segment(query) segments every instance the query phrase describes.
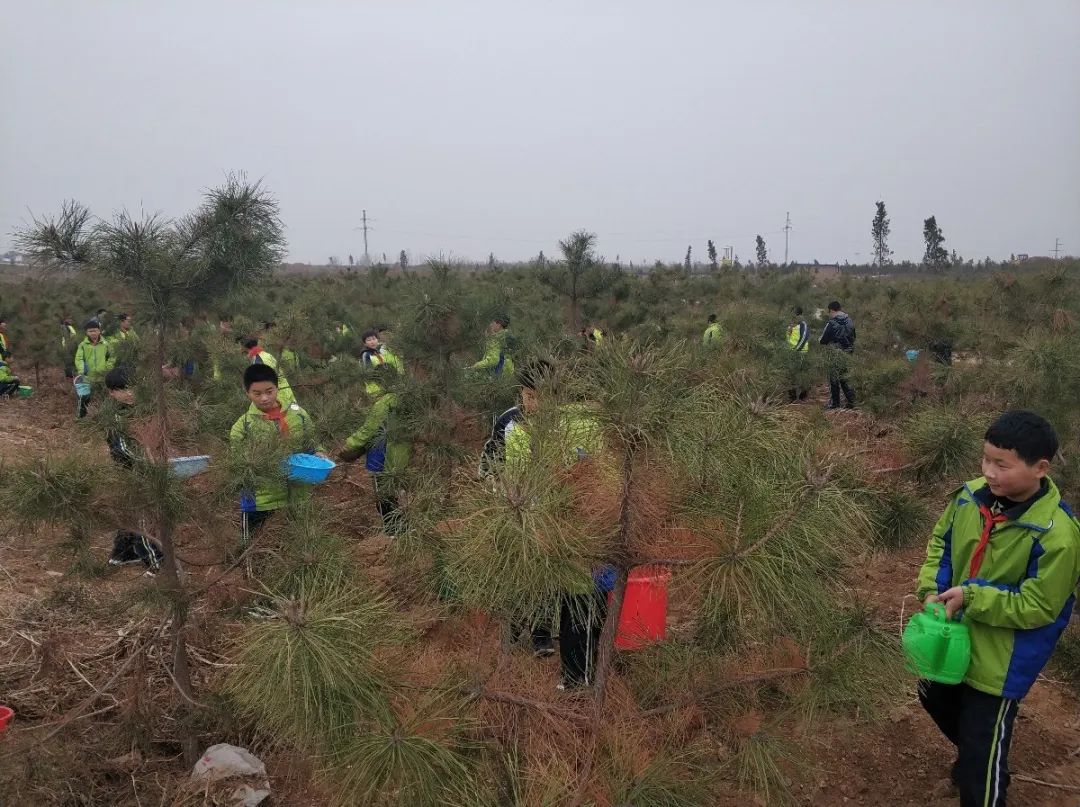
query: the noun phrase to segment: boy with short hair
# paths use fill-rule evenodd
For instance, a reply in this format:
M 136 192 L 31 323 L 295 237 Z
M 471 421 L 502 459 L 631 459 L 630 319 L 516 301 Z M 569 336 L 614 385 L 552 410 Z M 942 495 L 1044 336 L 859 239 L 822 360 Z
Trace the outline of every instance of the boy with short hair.
M 136 340 L 138 336 L 133 327 L 132 317 L 129 313 L 123 312 L 118 315 L 117 319 L 118 327 L 117 332 L 113 335 L 113 339 L 118 342 L 123 342 L 129 340 Z
M 1009 780 L 1008 753 L 1018 705 L 1049 658 L 1072 613 L 1080 571 L 1080 527 L 1047 472 L 1059 446 L 1052 425 L 1032 411 L 1010 411 L 1000 416 L 986 432 L 982 460 L 983 476 L 961 487 L 935 527 L 918 580 L 917 596 L 921 601 L 944 603 L 949 618 L 961 611 L 971 636 L 971 661 L 963 683 L 954 686 L 920 680 L 919 697 L 924 707 L 959 752 L 951 773 L 964 807 L 1004 805 Z
M 835 300 L 827 304 L 830 318 L 823 330 L 819 342 L 822 346 L 833 346 L 838 352 L 833 355 L 829 372 L 830 402 L 826 405 L 825 410 L 835 410 L 840 408 L 840 394 L 842 389 L 845 399 L 845 408 L 854 410 L 856 401 L 855 393 L 848 380 L 848 361 L 846 356 L 853 353 L 856 336 L 856 331 L 854 323 L 850 316 L 842 310 L 841 304 Z
M 99 320 L 91 319 L 85 325 L 86 337 L 79 343 L 74 356 L 74 366 L 76 374 L 83 377 L 88 382 L 101 382 L 107 373 L 115 367 L 115 359 L 109 341 L 102 338 L 102 327 Z M 79 396 L 78 419 L 85 417 L 91 396 Z
M 251 403 L 248 409 L 232 426 L 229 437 L 231 446 L 236 449 L 249 440 L 279 440 L 285 444 L 290 453 L 322 453 L 317 443 L 315 426 L 307 412 L 294 401 L 286 405 L 282 399 L 278 373 L 269 364 L 257 363 L 246 368 L 243 378 L 245 391 Z M 307 495 L 308 486 L 289 484 L 285 478 L 264 482 L 253 492 L 245 492 L 241 499 L 244 541 L 249 541 L 255 530 L 276 511 L 288 505 L 290 499 Z
M 282 407 L 288 407 L 296 402 L 295 396 L 288 381 L 283 372 L 279 371 L 277 359 L 260 345 L 260 339 L 256 336 L 250 336 L 241 340 L 241 345 L 246 352 L 252 366 L 260 364 L 268 366 L 275 371 L 277 377 L 276 384 Z

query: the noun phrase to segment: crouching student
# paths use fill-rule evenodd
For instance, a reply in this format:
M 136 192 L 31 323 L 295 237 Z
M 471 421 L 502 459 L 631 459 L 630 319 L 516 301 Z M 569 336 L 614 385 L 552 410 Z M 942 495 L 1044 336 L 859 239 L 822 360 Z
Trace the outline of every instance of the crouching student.
M 141 447 L 129 434 L 126 425 L 126 413 L 134 404 L 134 393 L 129 387 L 129 371 L 121 366 L 109 371 L 105 376 L 104 381 L 108 396 L 117 406 L 111 420 L 106 425 L 106 440 L 112 460 L 123 468 L 132 469 L 142 457 Z M 110 566 L 141 564 L 146 567 L 148 576 L 156 575 L 164 558 L 163 550 L 156 540 L 134 530 L 120 529 L 115 533 L 113 549 L 108 562 Z
M 286 450 L 275 453 L 316 453 L 322 455 L 317 443 L 315 426 L 307 412 L 294 402 L 284 406 L 278 385 L 279 377 L 276 371 L 267 364 L 259 363 L 247 367 L 243 376 L 245 391 L 251 403 L 248 409 L 232 426 L 229 437 L 231 449 L 235 451 L 253 441 L 264 441 L 268 448 L 282 448 Z M 262 480 L 254 491 L 245 492 L 241 498 L 242 536 L 245 543 L 250 541 L 259 527 L 276 512 L 285 507 L 292 501 L 309 495 L 309 485 L 291 484 L 282 476 Z
M 20 380 L 13 372 L 5 359 L 0 358 L 0 397 L 14 397 L 18 392 L 20 384 Z
M 375 399 L 362 426 L 346 440 L 344 449 L 339 453 L 340 462 L 351 463 L 365 456 L 365 468 L 371 473 L 377 507 L 385 533 L 392 538 L 403 530 L 403 518 L 394 488 L 394 476 L 407 468 L 410 459 L 411 447 L 409 443 L 398 439 L 392 424 L 394 409 L 399 404 L 396 393 L 386 391 L 389 373 L 394 372 L 386 363 L 373 367 L 371 383 L 377 390 Z
M 1072 613 L 1080 570 L 1080 527 L 1047 472 L 1059 446 L 1052 425 L 1034 412 L 1015 411 L 1002 414 L 985 433 L 981 476 L 957 490 L 933 532 L 918 580 L 917 597 L 925 602 L 943 602 L 948 618 L 961 614 L 970 632 L 971 658 L 963 683 L 952 685 L 920 680 L 918 691 L 920 701 L 957 753 L 950 775 L 964 807 L 998 807 L 1005 804 L 1009 781 L 1008 754 L 1018 707 L 1049 658 Z

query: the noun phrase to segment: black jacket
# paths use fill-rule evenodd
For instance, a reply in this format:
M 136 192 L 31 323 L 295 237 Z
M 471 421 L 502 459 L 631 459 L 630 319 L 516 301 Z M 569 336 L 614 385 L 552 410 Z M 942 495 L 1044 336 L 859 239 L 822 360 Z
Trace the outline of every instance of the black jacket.
M 835 345 L 842 350 L 849 353 L 853 351 L 856 336 L 856 332 L 853 320 L 845 312 L 840 312 L 830 319 L 823 331 L 819 341 L 821 345 Z

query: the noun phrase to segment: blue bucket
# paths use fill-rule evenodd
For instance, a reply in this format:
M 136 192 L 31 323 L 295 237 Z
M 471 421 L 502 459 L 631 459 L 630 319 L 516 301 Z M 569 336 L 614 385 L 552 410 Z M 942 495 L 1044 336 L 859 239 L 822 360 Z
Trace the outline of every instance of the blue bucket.
M 78 397 L 90 397 L 92 390 L 92 386 L 88 383 L 80 381 L 75 381 L 74 386 L 75 392 Z
M 290 456 L 287 461 L 288 477 L 290 481 L 306 484 L 318 484 L 324 482 L 336 465 L 333 461 L 310 454 L 298 453 Z
M 920 350 L 912 349 L 911 350 L 907 350 L 905 354 L 908 361 L 911 362 L 915 362 L 918 358 L 920 354 Z
M 169 461 L 171 475 L 177 478 L 182 479 L 189 478 L 208 470 L 210 463 L 211 455 L 199 455 L 195 456 L 170 458 Z

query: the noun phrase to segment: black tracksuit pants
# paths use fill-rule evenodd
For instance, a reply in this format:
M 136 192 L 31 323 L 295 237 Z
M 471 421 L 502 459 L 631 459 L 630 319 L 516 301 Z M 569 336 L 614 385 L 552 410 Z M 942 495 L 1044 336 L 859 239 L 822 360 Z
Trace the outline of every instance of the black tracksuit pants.
M 1004 807 L 1010 777 L 1008 769 L 1008 754 L 1019 702 L 979 691 L 965 684 L 949 685 L 922 680 L 918 685 L 918 695 L 923 706 L 949 741 L 957 747 L 958 755 L 952 771 L 952 779 L 960 791 L 961 807 Z
M 393 538 L 403 530 L 404 524 L 403 515 L 400 509 L 392 480 L 377 472 L 373 472 L 372 477 L 377 508 L 381 518 L 385 534 Z
M 588 594 L 564 595 L 561 606 L 560 619 L 560 654 L 564 684 L 568 687 L 586 686 L 593 684 L 597 648 L 607 612 L 607 594 L 597 591 Z

